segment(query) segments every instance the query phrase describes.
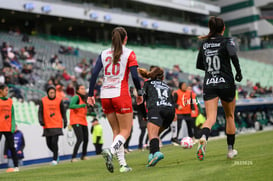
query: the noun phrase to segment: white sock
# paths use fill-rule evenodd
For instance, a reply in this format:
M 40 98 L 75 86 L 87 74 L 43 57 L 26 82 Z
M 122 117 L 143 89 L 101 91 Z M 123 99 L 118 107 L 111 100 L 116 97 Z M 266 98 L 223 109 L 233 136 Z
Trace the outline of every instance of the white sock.
M 124 137 L 120 135 L 117 135 L 114 140 L 110 148 L 112 154 L 116 154 L 120 148 L 125 142 L 126 141 Z
M 125 165 L 123 166 L 127 165 L 125 158 L 124 145 L 122 145 L 117 152 L 117 158 L 119 162 L 120 165 Z
M 174 138 L 177 136 L 177 121 L 173 121 L 171 124 L 171 129 L 172 129 L 171 133 L 171 137 Z

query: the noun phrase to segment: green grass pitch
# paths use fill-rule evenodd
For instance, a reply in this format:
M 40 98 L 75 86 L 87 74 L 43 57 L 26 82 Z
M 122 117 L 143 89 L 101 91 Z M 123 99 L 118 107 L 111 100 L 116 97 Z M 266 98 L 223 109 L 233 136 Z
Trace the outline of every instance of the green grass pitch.
M 91 181 L 95 180 L 102 181 L 121 181 L 125 180 L 134 181 L 157 181 L 188 180 L 192 181 L 199 180 L 213 180 L 217 181 L 224 180 L 264 180 L 273 180 L 273 131 L 266 131 L 253 134 L 246 134 L 237 136 L 235 147 L 238 151 L 238 156 L 232 160 L 227 160 L 226 155 L 227 152 L 226 139 L 221 139 L 211 140 L 208 142 L 206 155 L 204 161 L 197 160 L 195 152 L 196 152 L 197 144 L 191 149 L 184 149 L 170 145 L 164 145 L 161 149 L 165 156 L 155 167 L 147 168 L 145 166 L 147 162 L 148 151 L 134 151 L 126 155 L 128 164 L 133 168 L 133 171 L 128 173 L 120 173 L 117 160 L 114 160 L 115 172 L 111 173 L 107 171 L 102 156 L 97 156 L 91 157 L 90 160 L 71 163 L 68 161 L 62 161 L 58 166 L 52 166 L 47 164 L 22 167 L 18 173 L 5 173 L 3 169 L 0 173 L 0 181 L 8 180 L 17 181 L 35 181 L 39 180 L 46 181 Z

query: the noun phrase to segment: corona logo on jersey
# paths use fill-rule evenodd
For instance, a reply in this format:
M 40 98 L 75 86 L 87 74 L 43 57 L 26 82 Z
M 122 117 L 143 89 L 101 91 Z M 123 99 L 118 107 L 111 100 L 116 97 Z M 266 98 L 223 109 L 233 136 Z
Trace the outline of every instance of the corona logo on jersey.
M 220 47 L 221 43 L 204 43 L 203 45 L 203 49 L 206 50 L 207 48 L 211 48 Z

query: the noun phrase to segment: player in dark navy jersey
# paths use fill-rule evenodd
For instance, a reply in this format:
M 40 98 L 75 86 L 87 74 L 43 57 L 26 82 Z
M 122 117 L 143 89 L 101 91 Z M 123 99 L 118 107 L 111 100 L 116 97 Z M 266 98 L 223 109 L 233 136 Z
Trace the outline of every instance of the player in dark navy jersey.
M 167 84 L 163 82 L 164 73 L 163 69 L 157 67 L 153 67 L 150 72 L 144 69 L 138 69 L 140 74 L 145 78 L 151 78 L 145 82 L 143 88 L 143 97 L 146 102 L 146 106 L 148 111 L 147 115 L 148 121 L 147 125 L 149 141 L 150 141 L 150 153 L 148 159 L 148 167 L 156 165 L 158 161 L 164 158 L 164 154 L 160 152 L 159 145 L 159 134 L 165 129 L 169 127 L 173 120 L 175 115 L 175 111 L 174 102 L 172 97 L 171 90 Z M 145 113 L 145 109 L 143 112 Z
M 225 112 L 226 120 L 226 132 L 227 136 L 228 152 L 227 157 L 231 159 L 237 155 L 237 151 L 233 149 L 233 147 L 235 140 L 235 133 L 236 129 L 234 120 L 235 102 L 235 90 L 236 88 L 231 66 L 231 62 L 232 62 L 236 70 L 235 80 L 239 82 L 242 80 L 242 76 L 238 58 L 236 52 L 235 44 L 231 38 L 223 37 L 225 26 L 223 20 L 220 18 L 215 17 L 211 17 L 208 24 L 210 31 L 208 35 L 200 37 L 203 41 L 200 47 L 196 65 L 197 69 L 200 69 L 205 71 L 203 96 L 205 104 L 207 119 L 203 125 L 202 132 L 202 136 L 199 142 L 197 153 L 197 158 L 202 161 L 204 158 L 207 141 L 210 133 L 211 127 L 215 124 L 216 120 L 218 103 L 219 99 L 220 99 Z

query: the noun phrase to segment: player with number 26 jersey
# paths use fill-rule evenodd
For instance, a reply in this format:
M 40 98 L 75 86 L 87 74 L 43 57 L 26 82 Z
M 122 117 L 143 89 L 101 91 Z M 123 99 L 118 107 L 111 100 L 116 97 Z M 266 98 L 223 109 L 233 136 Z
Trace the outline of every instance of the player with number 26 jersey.
M 103 98 L 112 98 L 122 96 L 127 96 L 129 95 L 128 82 L 128 75 L 130 71 L 129 68 L 133 66 L 138 66 L 135 53 L 131 50 L 123 46 L 122 52 L 123 52 L 120 57 L 120 59 L 117 64 L 113 64 L 112 61 L 112 57 L 113 51 L 111 51 L 111 48 L 104 50 L 101 54 L 101 60 L 103 65 L 104 71 L 104 77 L 103 84 L 101 88 L 101 93 L 100 97 Z

